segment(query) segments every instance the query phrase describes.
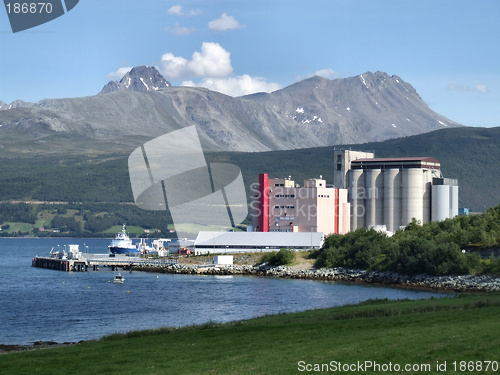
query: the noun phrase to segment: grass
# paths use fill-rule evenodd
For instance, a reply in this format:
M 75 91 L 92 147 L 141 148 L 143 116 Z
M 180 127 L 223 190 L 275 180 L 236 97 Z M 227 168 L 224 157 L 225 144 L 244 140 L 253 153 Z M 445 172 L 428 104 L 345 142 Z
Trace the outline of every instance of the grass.
M 498 361 L 500 297 L 500 293 L 477 295 L 467 295 L 462 297 L 411 301 L 407 300 L 399 301 L 375 300 L 352 306 L 265 317 L 227 324 L 208 324 L 177 329 L 169 328 L 112 335 L 103 339 L 74 346 L 38 350 L 0 355 L 1 374 L 220 374 L 298 374 L 298 363 L 303 360 L 305 364 L 327 364 L 334 360 L 346 364 L 369 361 L 385 364 L 407 364 L 430 365 L 431 371 L 399 371 L 408 374 L 437 373 L 435 364 L 447 362 L 448 370 L 452 370 L 452 361 Z M 353 373 L 380 373 L 380 371 L 358 371 Z
M 10 225 L 9 229 L 3 230 L 8 233 L 19 232 L 28 232 L 32 231 L 33 227 L 33 224 L 18 222 L 8 222 L 1 224 L 4 225 Z

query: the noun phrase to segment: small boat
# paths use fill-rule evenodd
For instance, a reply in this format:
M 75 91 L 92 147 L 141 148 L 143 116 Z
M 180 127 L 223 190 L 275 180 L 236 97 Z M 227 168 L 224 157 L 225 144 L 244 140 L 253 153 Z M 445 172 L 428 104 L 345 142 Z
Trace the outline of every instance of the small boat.
M 124 276 L 119 273 L 118 274 L 114 276 L 114 278 L 113 283 L 118 284 L 123 284 L 125 280 Z

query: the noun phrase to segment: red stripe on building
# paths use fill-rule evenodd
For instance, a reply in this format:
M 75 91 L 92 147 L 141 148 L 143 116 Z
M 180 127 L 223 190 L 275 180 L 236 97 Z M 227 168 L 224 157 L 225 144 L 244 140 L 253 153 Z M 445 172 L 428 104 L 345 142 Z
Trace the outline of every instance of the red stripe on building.
M 263 232 L 269 232 L 269 213 L 268 190 L 268 174 L 262 172 L 259 176 L 259 204 L 258 231 Z
M 339 221 L 340 217 L 339 212 L 339 189 L 335 189 L 335 216 L 334 229 L 334 233 L 337 234 L 339 233 Z

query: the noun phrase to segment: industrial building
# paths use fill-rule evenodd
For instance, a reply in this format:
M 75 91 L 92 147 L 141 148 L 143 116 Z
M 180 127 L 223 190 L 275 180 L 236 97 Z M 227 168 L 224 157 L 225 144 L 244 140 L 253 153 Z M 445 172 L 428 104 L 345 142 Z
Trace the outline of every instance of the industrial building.
M 359 159 L 367 159 L 375 157 L 374 152 L 355 151 L 347 150 L 334 150 L 334 160 L 335 164 L 334 169 L 334 185 L 339 188 L 348 189 L 347 177 L 347 173 L 350 169 L 351 161 Z
M 443 220 L 458 215 L 458 180 L 444 178 L 441 172 L 439 160 L 429 157 L 374 158 L 372 153 L 364 153 L 353 151 L 339 150 L 334 153 L 335 163 L 334 182 L 337 187 L 348 188 L 348 200 L 351 205 L 351 229 L 380 227 L 385 226 L 387 231 L 393 232 L 407 225 L 414 218 L 423 224 L 433 220 Z
M 322 178 L 305 180 L 302 187 L 298 185 L 290 178 L 282 178 L 270 179 L 266 173 L 261 173 L 259 177 L 259 184 L 258 193 L 252 204 L 254 221 L 253 225 L 256 232 L 320 232 L 325 234 L 338 233 L 347 233 L 350 229 L 350 206 L 347 200 L 347 189 L 339 189 L 332 186 L 326 186 L 326 181 Z
M 215 253 L 230 253 L 261 252 L 278 251 L 282 248 L 297 250 L 301 250 L 318 249 L 322 246 L 324 238 L 323 233 L 313 232 L 309 233 L 279 232 L 222 232 L 200 231 L 194 243 L 195 251 L 195 255 Z

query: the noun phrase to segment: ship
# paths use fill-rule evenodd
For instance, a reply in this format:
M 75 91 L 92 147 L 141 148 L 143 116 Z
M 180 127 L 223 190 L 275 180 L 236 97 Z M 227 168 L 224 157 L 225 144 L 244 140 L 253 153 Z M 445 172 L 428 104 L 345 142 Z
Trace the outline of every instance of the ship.
M 140 250 L 136 246 L 132 244 L 132 241 L 127 234 L 125 224 L 123 224 L 122 232 L 119 232 L 108 247 L 110 252 L 113 254 L 117 254 L 138 255 Z

